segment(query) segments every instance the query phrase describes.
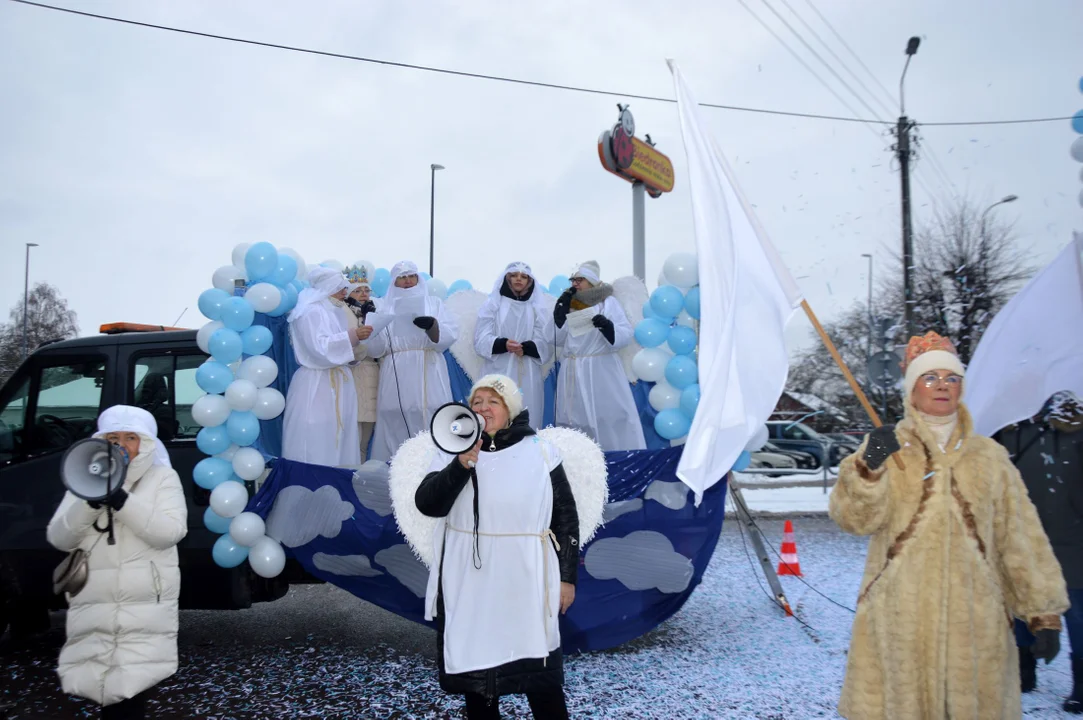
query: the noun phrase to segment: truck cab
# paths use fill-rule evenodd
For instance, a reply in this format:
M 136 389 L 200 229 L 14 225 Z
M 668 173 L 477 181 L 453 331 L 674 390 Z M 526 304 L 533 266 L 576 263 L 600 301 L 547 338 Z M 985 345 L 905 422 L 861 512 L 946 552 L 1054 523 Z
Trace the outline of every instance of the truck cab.
M 64 451 L 74 442 L 92 436 L 101 410 L 119 403 L 137 406 L 149 411 L 157 421 L 159 438 L 166 446 L 185 491 L 188 508 L 188 533 L 178 548 L 182 576 L 180 606 L 187 609 L 233 609 L 284 596 L 296 567 L 269 581 L 257 576 L 245 565 L 231 569 L 220 568 L 211 560 L 211 549 L 218 536 L 204 527 L 203 516 L 209 504 L 209 492 L 193 484 L 192 469 L 204 456 L 194 442 L 200 427 L 192 418 L 191 405 L 204 393 L 195 382 L 196 369 L 209 357 L 196 346 L 196 331 L 118 324 L 103 327 L 101 335 L 45 344 L 30 355 L 0 389 L 0 635 L 9 623 L 14 634 L 33 632 L 48 622 L 47 610 L 64 608 L 65 600 L 52 593 L 52 570 L 65 556 L 47 543 L 46 528 L 65 491 L 59 472 Z

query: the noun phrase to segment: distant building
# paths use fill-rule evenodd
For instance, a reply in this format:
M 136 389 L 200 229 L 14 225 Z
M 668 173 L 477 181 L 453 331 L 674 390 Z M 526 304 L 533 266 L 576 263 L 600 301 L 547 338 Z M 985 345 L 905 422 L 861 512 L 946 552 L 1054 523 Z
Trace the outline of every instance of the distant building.
M 819 432 L 830 432 L 849 429 L 851 422 L 843 411 L 814 395 L 790 391 L 784 391 L 769 419 L 804 423 Z

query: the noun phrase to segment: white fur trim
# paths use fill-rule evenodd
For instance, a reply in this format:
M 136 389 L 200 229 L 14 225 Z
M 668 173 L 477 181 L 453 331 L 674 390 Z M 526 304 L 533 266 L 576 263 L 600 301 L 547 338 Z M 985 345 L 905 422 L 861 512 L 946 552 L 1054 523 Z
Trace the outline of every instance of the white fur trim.
M 399 528 L 415 555 L 429 568 L 432 564 L 432 534 L 440 519 L 426 516 L 417 509 L 414 498 L 417 489 L 428 472 L 438 451 L 427 432 L 422 432 L 401 445 L 390 462 L 389 489 L 393 513 Z
M 627 318 L 633 329 L 644 318 L 642 310 L 644 305 L 650 298 L 644 282 L 633 276 L 624 276 L 613 281 L 613 296 L 620 304 Z M 632 365 L 632 360 L 642 347 L 633 338 L 630 343 L 618 351 L 629 382 L 634 383 L 638 381 Z
M 960 376 L 965 376 L 965 368 L 957 356 L 952 353 L 942 350 L 931 350 L 915 357 L 907 367 L 904 378 L 904 390 L 907 396 L 911 393 L 918 379 L 923 375 L 931 371 L 940 370 L 950 371 Z
M 561 456 L 565 472 L 575 498 L 579 523 L 580 548 L 584 547 L 594 536 L 602 521 L 603 512 L 608 499 L 608 474 L 603 450 L 590 437 L 579 431 L 568 428 L 547 427 L 537 433 L 540 438 L 556 447 Z
M 475 352 L 474 339 L 478 316 L 482 307 L 488 299 L 488 295 L 476 290 L 465 290 L 453 294 L 444 301 L 444 307 L 449 311 L 459 324 L 458 337 L 449 350 L 467 375 L 472 383 L 481 376 L 484 360 Z

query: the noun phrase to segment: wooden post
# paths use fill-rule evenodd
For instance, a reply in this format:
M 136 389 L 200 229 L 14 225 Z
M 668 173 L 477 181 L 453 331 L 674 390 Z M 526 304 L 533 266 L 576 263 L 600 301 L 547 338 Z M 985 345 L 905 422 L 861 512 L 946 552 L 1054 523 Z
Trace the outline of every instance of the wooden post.
M 802 299 L 801 306 L 805 312 L 826 347 L 843 374 L 862 406 L 870 418 L 874 426 L 878 428 L 882 426 L 882 422 L 878 415 L 842 358 L 837 349 L 806 300 Z M 905 470 L 905 466 L 898 454 L 893 454 L 893 458 L 898 469 Z

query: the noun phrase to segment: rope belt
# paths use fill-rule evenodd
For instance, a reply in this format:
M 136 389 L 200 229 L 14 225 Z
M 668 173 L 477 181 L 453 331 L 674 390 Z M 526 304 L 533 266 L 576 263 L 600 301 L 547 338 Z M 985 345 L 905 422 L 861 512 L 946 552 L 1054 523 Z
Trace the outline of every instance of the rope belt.
M 499 537 L 536 537 L 540 539 L 542 546 L 543 572 L 544 576 L 542 601 L 543 611 L 543 623 L 545 627 L 547 643 L 550 639 L 548 619 L 552 617 L 552 609 L 549 604 L 548 592 L 549 588 L 549 558 L 545 541 L 550 540 L 558 553 L 560 549 L 560 545 L 555 535 L 549 527 L 540 533 L 495 533 L 478 531 L 478 536 Z M 447 528 L 454 531 L 473 536 L 473 531 L 456 528 L 448 522 Z
M 566 377 L 565 384 L 565 400 L 564 404 L 565 412 L 569 412 L 569 418 L 571 417 L 570 412 L 570 408 L 575 406 L 572 403 L 577 376 L 576 370 L 578 363 L 576 362 L 566 363 L 567 371 L 565 375 L 565 364 L 561 368 L 561 374 Z M 610 352 L 576 355 L 565 355 L 563 361 L 575 361 L 582 359 L 600 357 L 617 354 L 615 350 Z
M 339 442 L 343 428 L 339 400 L 341 396 L 342 385 L 344 378 L 348 378 L 347 371 L 341 366 L 337 366 L 330 369 L 330 378 L 335 408 L 336 420 L 336 428 L 335 447 L 338 448 Z

